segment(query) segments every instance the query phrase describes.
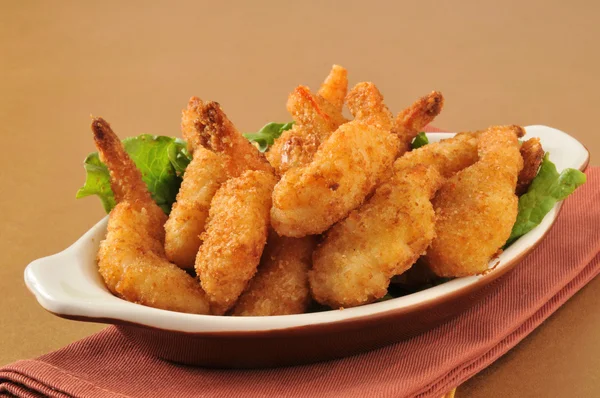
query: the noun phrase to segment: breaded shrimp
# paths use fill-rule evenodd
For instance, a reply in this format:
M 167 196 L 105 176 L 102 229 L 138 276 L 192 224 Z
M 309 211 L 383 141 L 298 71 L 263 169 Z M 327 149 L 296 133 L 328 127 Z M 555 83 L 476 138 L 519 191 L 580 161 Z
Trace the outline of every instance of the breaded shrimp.
M 533 137 L 526 141 L 521 145 L 520 152 L 523 159 L 524 166 L 519 175 L 516 190 L 516 194 L 519 196 L 527 192 L 529 186 L 537 174 L 544 156 L 544 151 L 541 145 L 539 138 Z
M 443 140 L 439 142 L 429 144 L 406 153 L 394 162 L 394 169 L 396 173 L 419 164 L 433 165 L 441 175 L 446 178 L 450 177 L 459 171 L 475 163 L 478 159 L 477 148 L 478 136 L 478 132 L 472 133 L 460 133 L 451 138 Z
M 269 210 L 271 206 L 271 193 L 276 180 L 272 174 L 264 171 L 247 171 L 239 177 L 230 179 L 219 188 L 211 203 L 206 229 L 201 238 L 202 242 L 196 258 L 196 271 L 211 303 L 211 313 L 222 315 L 233 306 L 249 281 L 255 274 L 266 242 L 269 222 Z
M 387 130 L 365 124 L 360 116 L 341 126 L 320 147 L 313 160 L 309 165 L 292 169 L 285 174 L 276 186 L 273 193 L 273 206 L 271 210 L 271 223 L 277 233 L 284 236 L 297 237 L 322 233 L 335 223 L 347 216 L 349 212 L 359 206 L 374 189 L 384 175 L 388 173 L 397 152 L 398 138 Z M 359 115 L 366 115 L 369 122 L 376 116 L 365 111 Z M 384 112 L 379 116 L 382 121 L 388 115 Z
M 417 134 L 422 131 L 425 126 L 432 122 L 437 115 L 441 112 L 444 104 L 444 99 L 441 92 L 434 91 L 429 94 L 417 100 L 409 107 L 400 112 L 397 116 L 394 125 L 393 132 L 399 136 L 400 140 L 400 151 L 399 156 L 410 150 L 411 143 Z
M 344 68 L 335 65 L 316 96 L 311 93 L 309 88 L 305 86 L 299 86 L 288 96 L 287 109 L 295 121 L 295 125 L 280 136 L 265 155 L 278 174 L 282 175 L 288 170 L 295 167 L 303 166 L 311 162 L 320 145 L 342 124 L 348 121 L 342 115 L 343 100 L 347 90 L 347 75 Z
M 182 132 L 184 137 L 188 142 L 188 150 L 201 146 L 218 154 L 223 158 L 228 177 L 237 177 L 247 170 L 260 170 L 268 172 L 273 171 L 266 159 L 235 127 L 222 110 L 219 104 L 211 101 L 204 103 L 196 97 L 192 97 L 189 102 L 188 109 L 183 112 L 182 123 Z
M 405 271 L 413 265 L 420 255 L 424 253 L 434 236 L 435 213 L 430 199 L 442 183 L 442 178 L 434 167 L 421 165 L 417 165 L 396 174 L 377 189 L 374 194 L 366 203 L 328 231 L 323 242 L 315 251 L 313 257 L 313 268 L 309 273 L 310 286 L 314 299 L 333 308 L 356 306 L 372 302 L 385 295 L 392 277 Z
M 234 307 L 233 315 L 244 316 L 263 316 L 305 313 L 310 302 L 310 295 L 308 283 L 308 271 L 311 265 L 311 259 L 315 241 L 313 236 L 298 238 L 279 237 L 275 232 L 271 231 L 256 274 Z
M 111 293 L 130 301 L 144 305 L 167 310 L 192 313 L 205 314 L 209 312 L 208 300 L 197 282 L 184 271 L 166 260 L 163 247 L 165 215 L 152 199 L 143 180 L 140 172 L 125 151 L 120 141 L 107 122 L 100 118 L 95 118 L 92 123 L 95 142 L 102 160 L 110 171 L 112 188 L 117 204 L 110 214 L 106 238 L 101 242 L 97 257 L 99 271 Z
M 451 138 L 424 146 L 406 153 L 395 161 L 394 167 L 396 171 L 419 164 L 434 165 L 445 178 L 449 178 L 457 172 L 473 164 L 478 160 L 477 143 L 482 131 L 460 133 Z M 544 155 L 544 152 L 538 138 L 532 138 L 522 144 L 520 151 L 524 161 L 524 167 L 519 175 L 516 191 L 517 195 L 525 193 L 531 182 L 536 175 Z
M 192 97 L 187 109 L 183 111 L 182 122 L 182 132 L 188 143 L 188 149 L 193 155 L 193 159 L 186 169 L 181 187 L 171 213 L 165 227 L 166 232 L 165 247 L 167 258 L 183 268 L 193 268 L 200 244 L 200 235 L 204 230 L 211 200 L 218 188 L 227 178 L 236 177 L 247 170 L 263 170 L 271 173 L 272 169 L 264 157 L 237 130 L 223 112 L 218 104 L 213 102 L 204 103 L 196 97 Z
M 196 256 L 201 243 L 200 236 L 204 230 L 209 211 L 211 201 L 217 190 L 227 177 L 222 160 L 218 155 L 202 147 L 195 149 L 193 158 L 187 167 L 177 197 L 165 226 L 165 250 L 167 258 L 172 262 L 183 268 L 193 268 Z
M 517 178 L 523 166 L 517 138 L 524 134 L 524 130 L 518 126 L 494 126 L 480 134 L 478 143 L 479 159 L 475 164 L 458 172 L 442 186 L 433 201 L 436 212 L 436 236 L 426 254 L 426 260 L 430 267 L 438 276 L 455 277 L 477 274 L 486 270 L 490 259 L 506 242 L 516 219 L 518 198 L 515 194 Z

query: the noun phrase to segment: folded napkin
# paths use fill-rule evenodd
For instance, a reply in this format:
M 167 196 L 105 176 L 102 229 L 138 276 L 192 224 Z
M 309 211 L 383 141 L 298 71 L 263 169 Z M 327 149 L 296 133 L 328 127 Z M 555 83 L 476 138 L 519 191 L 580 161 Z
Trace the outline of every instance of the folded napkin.
M 600 168 L 588 168 L 588 182 L 567 200 L 556 224 L 539 247 L 512 271 L 488 286 L 482 299 L 469 309 L 446 323 L 430 331 L 393 345 L 349 358 L 296 367 L 260 370 L 216 370 L 176 365 L 141 353 L 112 326 L 94 335 L 36 359 L 20 361 L 0 369 L 0 392 L 26 397 L 50 396 L 55 397 L 75 396 L 96 397 L 268 397 L 304 397 L 308 396 L 331 397 L 439 397 L 487 366 L 514 346 L 547 318 L 568 299 L 600 272 Z

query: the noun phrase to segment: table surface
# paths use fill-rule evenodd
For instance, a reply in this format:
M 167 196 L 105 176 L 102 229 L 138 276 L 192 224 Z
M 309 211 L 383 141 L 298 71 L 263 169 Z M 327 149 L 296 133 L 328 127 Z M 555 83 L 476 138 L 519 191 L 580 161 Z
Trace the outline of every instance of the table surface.
M 181 109 L 192 95 L 219 101 L 241 131 L 254 131 L 266 122 L 289 120 L 285 107 L 286 95 L 299 83 L 316 88 L 334 62 L 347 67 L 352 84 L 369 79 L 377 84 L 395 113 L 416 98 L 434 89 L 444 92 L 447 105 L 435 124 L 453 131 L 476 129 L 495 124 L 544 124 L 564 130 L 581 140 L 593 154 L 600 153 L 600 136 L 588 126 L 598 114 L 600 57 L 598 51 L 600 2 L 511 1 L 489 6 L 476 1 L 450 2 L 399 2 L 390 8 L 376 1 L 321 5 L 309 1 L 290 3 L 275 1 L 224 6 L 217 2 L 187 2 L 171 5 L 167 2 L 4 2 L 0 8 L 0 138 L 4 149 L 0 161 L 0 237 L 0 292 L 0 365 L 42 354 L 102 329 L 102 325 L 72 322 L 53 317 L 40 308 L 24 286 L 21 273 L 30 260 L 62 250 L 104 215 L 98 199 L 75 200 L 74 194 L 85 178 L 81 160 L 93 149 L 89 114 L 105 117 L 122 137 L 144 133 L 178 135 Z M 460 387 L 458 397 L 557 396 L 600 396 L 600 343 L 597 338 L 600 331 L 600 279 L 596 279 L 507 355 Z

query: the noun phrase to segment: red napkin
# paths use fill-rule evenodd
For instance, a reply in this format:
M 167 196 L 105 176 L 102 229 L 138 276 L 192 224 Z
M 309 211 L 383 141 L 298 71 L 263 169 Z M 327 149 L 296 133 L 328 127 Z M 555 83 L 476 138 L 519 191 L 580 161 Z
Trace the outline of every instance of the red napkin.
M 554 312 L 560 306 L 600 272 L 600 168 L 589 168 L 588 182 L 567 200 L 555 226 L 538 248 L 513 270 L 486 288 L 486 295 L 470 309 L 435 329 L 400 343 L 353 357 L 310 365 L 286 368 L 259 370 L 216 370 L 176 365 L 142 354 L 122 337 L 114 327 L 109 327 L 94 335 L 37 359 L 19 361 L 0 370 L 0 391 L 24 397 L 52 396 L 121 397 L 304 397 L 308 396 L 331 397 L 403 397 L 408 396 L 439 397 L 487 366 L 514 346 Z

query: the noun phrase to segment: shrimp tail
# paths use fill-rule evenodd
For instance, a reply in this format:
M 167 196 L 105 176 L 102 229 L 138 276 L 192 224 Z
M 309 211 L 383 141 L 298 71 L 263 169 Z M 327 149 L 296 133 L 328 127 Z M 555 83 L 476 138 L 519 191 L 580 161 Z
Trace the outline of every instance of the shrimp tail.
M 110 127 L 109 123 L 102 118 L 98 117 L 93 119 L 91 126 L 94 137 L 95 144 L 100 154 L 100 158 L 107 166 L 110 172 L 111 179 L 111 187 L 115 196 L 117 203 L 124 201 L 129 201 L 133 202 L 137 200 L 146 201 L 152 200 L 146 185 L 142 179 L 141 173 L 126 152 L 120 140 Z
M 393 132 L 399 136 L 402 147 L 402 154 L 410 149 L 410 144 L 417 134 L 422 131 L 424 127 L 433 121 L 438 114 L 442 111 L 444 103 L 444 98 L 441 92 L 434 91 L 429 94 L 418 99 L 410 106 L 399 113 L 396 118 L 394 125 Z

